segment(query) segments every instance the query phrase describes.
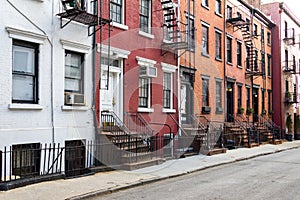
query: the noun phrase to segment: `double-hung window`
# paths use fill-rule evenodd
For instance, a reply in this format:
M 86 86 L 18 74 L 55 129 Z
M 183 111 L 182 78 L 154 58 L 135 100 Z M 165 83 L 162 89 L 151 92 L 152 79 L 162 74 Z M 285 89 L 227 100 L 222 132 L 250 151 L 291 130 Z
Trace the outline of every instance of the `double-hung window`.
M 202 0 L 202 5 L 205 7 L 209 7 L 208 0 Z
M 38 104 L 38 52 L 39 46 L 36 44 L 22 41 L 18 40 L 13 40 L 13 55 L 12 78 L 12 103 L 29 103 Z
M 202 78 L 202 106 L 205 107 L 209 106 L 209 79 L 206 78 Z
M 171 108 L 171 95 L 172 89 L 171 91 L 172 87 L 172 74 L 170 73 L 164 72 L 163 87 L 163 107 L 169 109 Z
M 221 1 L 223 0 L 216 0 L 216 2 L 215 6 L 216 6 L 215 10 L 216 14 L 217 14 L 221 15 L 222 13 L 221 9 L 222 11 L 221 4 L 222 6 Z
M 209 27 L 207 25 L 203 24 L 202 25 L 202 55 L 208 55 L 209 53 L 209 45 L 208 47 L 209 43 L 208 41 Z
M 232 38 L 231 37 L 227 37 L 227 63 L 230 63 L 231 65 L 232 61 Z
M 138 104 L 139 102 L 139 107 L 144 108 L 149 108 L 150 100 L 150 78 L 142 77 L 140 77 L 139 80 L 139 97 Z
M 151 1 L 149 0 L 140 0 L 140 31 L 147 33 L 151 33 Z
M 215 44 L 216 50 L 215 54 L 216 54 L 215 56 L 217 60 L 221 60 L 222 58 L 222 33 L 218 31 L 216 31 L 215 34 Z
M 84 74 L 83 65 L 83 54 L 71 51 L 66 50 L 65 53 L 65 92 L 72 92 L 76 93 L 83 94 L 83 72 Z
M 122 1 L 124 0 L 110 0 L 110 16 L 113 22 L 116 22 L 121 24 L 123 19 L 122 18 Z
M 220 111 L 222 107 L 222 82 L 218 80 L 217 82 L 216 80 L 216 106 L 217 112 L 221 112 Z
M 242 66 L 242 43 L 239 41 L 237 41 L 237 64 L 238 66 Z

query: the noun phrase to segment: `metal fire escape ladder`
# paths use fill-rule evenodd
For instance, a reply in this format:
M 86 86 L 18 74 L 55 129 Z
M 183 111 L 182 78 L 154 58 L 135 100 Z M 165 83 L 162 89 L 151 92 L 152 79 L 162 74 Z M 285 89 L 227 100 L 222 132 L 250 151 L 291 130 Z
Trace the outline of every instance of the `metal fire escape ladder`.
M 256 49 L 254 41 L 254 37 L 255 37 L 252 32 L 252 27 L 251 29 L 252 24 L 251 22 L 247 22 L 243 20 L 241 16 L 236 16 L 238 17 L 233 17 L 226 20 L 226 22 L 237 28 L 239 30 L 241 30 L 242 35 L 245 45 L 250 49 L 247 53 L 246 64 L 247 65 L 246 78 L 256 77 L 264 75 L 262 69 L 259 69 L 257 57 Z
M 88 26 L 88 35 L 90 36 L 92 35 L 98 30 L 105 25 L 110 23 L 111 21 L 110 19 L 106 19 L 98 16 L 98 14 L 94 14 L 87 12 L 86 5 L 85 6 L 86 1 L 84 0 L 61 0 L 63 11 L 57 14 L 60 18 L 60 24 L 61 28 L 63 28 L 67 26 L 70 22 L 74 21 Z M 90 31 L 91 27 L 94 27 L 97 26 L 99 28 L 94 31 Z M 99 3 L 97 2 L 99 1 L 95 0 L 94 3 Z M 64 20 L 68 20 L 65 23 Z
M 186 49 L 188 48 L 187 35 L 186 30 L 182 31 L 180 30 L 180 26 L 186 25 L 180 22 L 179 21 L 177 15 L 176 8 L 177 10 L 177 5 L 172 1 L 174 0 L 161 0 L 164 22 L 163 24 L 164 32 L 163 31 L 164 40 L 161 46 L 162 48 L 162 55 L 171 50 L 174 51 L 182 49 Z

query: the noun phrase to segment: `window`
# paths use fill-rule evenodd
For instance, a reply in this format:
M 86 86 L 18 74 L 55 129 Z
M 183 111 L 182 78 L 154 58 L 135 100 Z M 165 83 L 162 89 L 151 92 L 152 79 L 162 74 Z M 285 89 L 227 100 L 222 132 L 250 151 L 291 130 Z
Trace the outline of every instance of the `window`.
M 221 6 L 222 7 L 221 1 L 223 0 L 216 0 L 216 6 L 215 4 L 216 8 L 215 7 L 216 11 L 215 10 L 216 14 L 217 14 L 221 15 L 222 13 L 221 9 L 222 10 Z
M 263 76 L 265 76 L 265 55 L 262 51 L 261 54 L 261 66 L 262 70 L 261 68 Z
M 247 108 L 250 108 L 250 88 L 246 88 L 247 96 L 246 100 L 246 104 Z
M 251 50 L 250 46 L 246 46 L 246 55 L 247 53 L 246 58 L 246 69 L 249 70 L 250 70 L 250 48 Z
M 237 64 L 238 66 L 242 66 L 242 43 L 238 41 L 237 42 Z
M 202 23 L 202 54 L 207 55 L 209 54 L 208 39 L 208 33 L 209 29 L 206 25 L 205 27 Z
M 259 35 L 258 34 L 257 24 L 254 24 L 253 31 L 253 35 L 255 36 Z
M 203 78 L 202 79 L 202 106 L 204 107 L 209 106 L 209 79 Z
M 272 91 L 268 90 L 268 112 L 272 110 L 271 101 L 272 103 Z
M 209 7 L 208 0 L 202 0 L 202 5 L 206 7 Z
M 122 23 L 123 19 L 122 18 L 122 0 L 111 0 L 110 3 L 110 16 L 113 22 Z
M 215 34 L 216 39 L 215 37 L 216 42 L 215 40 L 216 48 L 216 53 L 215 51 L 216 55 L 216 59 L 221 60 L 222 58 L 222 45 L 221 47 L 222 41 L 222 34 L 220 32 L 216 31 Z
M 285 70 L 288 70 L 289 69 L 288 62 L 288 50 L 285 50 Z
M 258 71 L 258 50 L 254 50 L 254 59 L 253 57 L 254 62 L 253 71 Z
M 262 93 L 262 113 L 265 112 L 265 91 L 263 88 Z
M 265 39 L 265 37 L 264 28 L 262 26 L 261 31 L 261 42 L 264 43 Z
M 65 92 L 73 92 L 83 94 L 83 54 L 70 51 L 66 50 L 65 55 L 65 82 L 64 84 L 65 88 Z
M 249 27 L 250 23 L 250 19 L 246 18 L 246 22 L 247 26 L 246 27 L 246 31 L 250 31 L 250 25 Z
M 269 32 L 267 32 L 267 44 L 271 44 L 271 33 Z
M 171 95 L 172 89 L 171 91 L 172 87 L 172 75 L 173 74 L 169 73 L 164 72 L 163 87 L 163 107 L 166 108 L 170 109 L 171 107 Z
M 38 103 L 38 52 L 39 46 L 36 44 L 22 41 L 18 40 L 13 40 L 13 55 L 12 78 L 12 103 Z
M 238 92 L 237 96 L 238 94 L 237 105 L 238 103 L 238 108 L 241 108 L 242 106 L 242 86 L 240 85 L 238 85 L 238 91 L 236 92 Z
M 151 32 L 150 30 L 151 24 L 150 20 L 151 8 L 150 3 L 152 2 L 149 0 L 140 0 L 140 30 L 146 33 L 150 33 Z
M 222 108 L 222 82 L 220 81 L 216 81 L 216 108 Z
M 139 102 L 139 107 L 145 108 L 149 108 L 150 106 L 150 78 L 141 78 L 140 76 L 139 81 L 139 97 L 138 104 Z
M 268 70 L 267 73 L 268 76 L 271 76 L 271 57 L 272 59 L 271 55 L 268 54 L 267 57 L 267 65 L 268 63 L 267 70 Z
M 286 21 L 284 23 L 284 35 L 285 37 L 283 38 L 288 38 L 288 25 Z
M 232 17 L 232 7 L 228 5 L 227 6 L 227 12 L 226 16 L 227 14 L 227 19 L 231 19 Z
M 24 144 L 12 145 L 12 174 L 16 176 L 24 177 L 29 176 L 39 175 L 40 169 L 40 162 L 41 154 L 40 143 L 34 143 L 30 144 Z
M 228 37 L 227 38 L 227 61 L 228 63 L 232 63 L 232 38 Z
M 195 47 L 195 28 L 194 19 L 192 17 L 188 17 L 188 15 L 186 18 L 188 26 L 186 26 L 187 30 L 186 30 L 188 34 L 188 40 L 189 50 L 193 51 Z

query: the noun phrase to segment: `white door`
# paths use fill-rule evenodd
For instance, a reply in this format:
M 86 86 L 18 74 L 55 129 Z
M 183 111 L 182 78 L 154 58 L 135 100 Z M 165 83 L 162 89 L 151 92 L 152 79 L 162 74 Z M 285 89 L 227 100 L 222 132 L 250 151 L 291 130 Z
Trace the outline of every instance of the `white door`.
M 118 116 L 120 116 L 120 108 L 121 110 L 120 101 L 120 86 L 118 86 L 119 82 L 119 73 L 114 72 L 110 72 L 108 77 L 107 75 L 107 71 L 103 72 L 105 73 L 101 73 L 101 81 L 100 100 L 100 110 L 103 111 L 112 111 Z M 108 87 L 107 88 L 107 83 L 108 83 Z M 108 79 L 108 81 L 107 82 L 107 77 Z

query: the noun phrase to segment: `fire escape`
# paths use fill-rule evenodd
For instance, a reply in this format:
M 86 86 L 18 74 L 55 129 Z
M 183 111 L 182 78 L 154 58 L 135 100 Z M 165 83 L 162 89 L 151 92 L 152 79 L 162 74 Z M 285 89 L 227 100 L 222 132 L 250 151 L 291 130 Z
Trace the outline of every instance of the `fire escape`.
M 252 9 L 250 19 L 248 19 L 244 20 L 239 12 L 233 15 L 232 12 L 229 15 L 226 21 L 229 24 L 233 26 L 234 30 L 235 31 L 240 30 L 242 34 L 243 40 L 246 46 L 247 53 L 246 62 L 246 69 L 247 69 L 245 74 L 247 79 L 248 78 L 254 79 L 261 76 L 265 79 L 264 63 L 262 59 L 260 65 L 259 64 L 258 55 L 258 51 L 255 46 L 255 42 L 254 39 L 258 36 L 257 31 L 257 29 L 254 29 L 253 22 L 254 10 Z M 261 41 L 262 49 L 261 47 L 262 54 L 265 46 L 263 38 Z M 230 11 L 227 10 L 227 13 L 230 13 Z
M 295 38 L 295 32 L 294 28 L 289 29 L 288 30 L 286 26 L 285 33 L 283 40 L 287 48 L 285 51 L 285 59 L 283 62 L 283 70 L 285 77 L 286 82 L 285 83 L 285 96 L 284 101 L 287 106 L 289 106 L 295 103 L 298 103 L 297 92 L 297 87 L 295 81 L 295 75 L 299 74 L 299 69 L 297 69 L 297 64 L 295 55 L 292 55 L 292 59 L 290 59 L 290 54 L 292 53 L 288 51 L 288 48 L 292 48 L 294 47 L 296 43 Z
M 192 47 L 193 43 L 189 39 L 192 34 L 194 30 L 191 30 L 190 25 L 191 24 L 186 24 L 179 21 L 178 16 L 177 8 L 177 4 L 172 1 L 174 0 L 161 0 L 162 9 L 163 13 L 164 20 L 163 27 L 163 42 L 161 46 L 162 51 L 162 55 L 163 55 L 168 52 L 174 52 L 174 54 L 176 54 L 178 49 L 179 50 L 184 50 L 184 52 L 183 53 L 179 53 L 178 57 L 183 54 L 186 50 L 190 50 Z

